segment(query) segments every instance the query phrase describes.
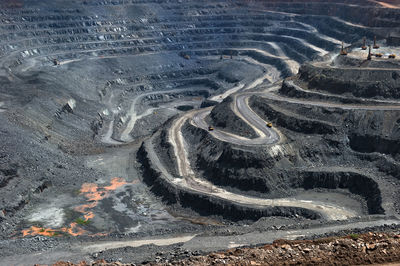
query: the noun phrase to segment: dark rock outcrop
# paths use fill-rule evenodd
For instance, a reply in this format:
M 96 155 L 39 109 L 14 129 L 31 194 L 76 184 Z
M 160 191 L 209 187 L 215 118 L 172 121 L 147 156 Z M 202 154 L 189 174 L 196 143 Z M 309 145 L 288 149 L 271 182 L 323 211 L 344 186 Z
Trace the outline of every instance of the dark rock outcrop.
M 301 173 L 303 180 L 303 186 L 305 189 L 322 188 L 332 189 L 341 188 L 348 189 L 352 193 L 359 195 L 365 198 L 367 202 L 368 210 L 370 214 L 384 214 L 384 210 L 382 207 L 382 199 L 380 190 L 378 184 L 371 178 L 361 174 L 353 172 L 337 172 L 310 171 Z

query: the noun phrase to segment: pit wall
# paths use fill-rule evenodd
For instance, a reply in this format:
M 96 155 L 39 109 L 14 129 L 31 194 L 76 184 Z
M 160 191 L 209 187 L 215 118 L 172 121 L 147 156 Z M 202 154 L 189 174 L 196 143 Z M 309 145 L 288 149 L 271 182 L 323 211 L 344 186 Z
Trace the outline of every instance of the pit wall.
M 344 124 L 347 129 L 347 133 L 349 146 L 352 150 L 363 153 L 378 153 L 390 155 L 394 158 L 398 157 L 400 145 L 400 132 L 399 128 L 400 120 L 400 110 L 395 110 L 391 111 L 375 110 L 366 111 L 360 110 L 353 110 L 344 117 Z
M 384 210 L 382 207 L 382 199 L 380 190 L 378 184 L 371 178 L 367 176 L 357 173 L 353 172 L 324 172 L 308 171 L 300 173 L 300 176 L 302 180 L 302 187 L 305 189 L 324 188 L 329 189 L 348 189 L 352 193 L 361 196 L 366 199 L 367 203 L 368 209 L 369 214 L 385 214 Z
M 375 135 L 362 135 L 354 134 L 349 137 L 349 144 L 352 149 L 358 152 L 365 153 L 371 153 L 376 152 L 390 155 L 395 156 L 400 153 L 400 140 L 396 139 L 390 139 Z
M 339 94 L 350 93 L 356 97 L 360 97 L 371 98 L 376 97 L 400 99 L 400 70 L 393 70 L 375 69 L 371 70 L 365 69 L 348 69 L 344 70 L 339 68 L 321 67 L 316 67 L 309 64 L 305 64 L 300 67 L 299 74 L 299 79 L 308 83 L 308 88 L 311 89 L 327 91 L 334 94 Z

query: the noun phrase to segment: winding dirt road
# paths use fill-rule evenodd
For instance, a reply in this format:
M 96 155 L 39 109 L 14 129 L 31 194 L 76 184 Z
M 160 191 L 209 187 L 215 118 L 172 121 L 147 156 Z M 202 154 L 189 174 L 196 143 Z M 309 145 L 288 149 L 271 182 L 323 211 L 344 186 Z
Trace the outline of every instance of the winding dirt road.
M 188 120 L 194 126 L 207 130 L 209 125 L 205 121 L 206 116 L 210 113 L 212 108 L 207 108 L 186 113 L 174 122 L 169 131 L 169 140 L 173 147 L 177 162 L 179 175 L 184 178 L 173 178 L 172 182 L 176 185 L 180 186 L 188 190 L 199 192 L 233 202 L 256 207 L 285 206 L 290 207 L 305 208 L 319 213 L 329 220 L 344 220 L 357 216 L 357 213 L 351 210 L 317 201 L 303 201 L 289 198 L 275 199 L 266 199 L 251 197 L 230 192 L 214 185 L 208 181 L 197 177 L 191 167 L 186 146 L 185 140 L 182 134 L 182 127 Z M 290 98 L 273 93 L 280 87 L 276 86 L 270 86 L 267 90 L 256 92 L 244 92 L 236 94 L 231 107 L 233 111 L 237 116 L 248 124 L 257 133 L 258 137 L 253 139 L 247 138 L 216 129 L 209 132 L 213 137 L 222 141 L 237 145 L 243 145 L 247 146 L 256 145 L 267 145 L 266 149 L 278 146 L 281 134 L 275 129 L 266 127 L 267 122 L 258 116 L 249 106 L 248 101 L 249 97 L 256 94 L 273 101 L 331 108 L 338 108 L 346 110 L 400 110 L 400 105 L 393 102 L 393 104 L 383 103 L 381 105 L 355 104 L 346 104 L 322 101 L 307 101 L 302 99 Z M 256 82 L 251 86 L 244 87 L 243 91 L 256 87 L 260 83 Z
M 259 198 L 233 193 L 214 185 L 208 181 L 197 177 L 191 167 L 185 141 L 181 130 L 186 121 L 190 120 L 193 125 L 207 130 L 208 126 L 204 120 L 211 108 L 203 110 L 198 110 L 189 112 L 178 118 L 169 129 L 169 140 L 173 147 L 177 163 L 179 175 L 183 178 L 175 178 L 170 175 L 163 166 L 159 170 L 166 176 L 167 181 L 186 190 L 198 192 L 239 204 L 260 208 L 279 206 L 302 208 L 308 209 L 319 213 L 328 220 L 345 220 L 359 215 L 354 211 L 322 202 L 313 201 L 297 200 L 293 198 L 269 199 Z M 234 112 L 255 129 L 259 137 L 254 139 L 249 139 L 230 133 L 218 130 L 210 132 L 217 139 L 239 145 L 273 145 L 280 141 L 279 133 L 274 129 L 266 127 L 266 121 L 262 120 L 259 116 L 252 111 L 248 104 L 248 98 L 254 93 L 245 93 L 236 95 L 233 108 Z M 149 154 L 152 159 L 157 156 L 150 141 L 147 148 L 152 151 Z M 153 161 L 155 165 L 159 166 L 160 160 Z
M 172 89 L 174 90 L 160 91 L 153 91 L 139 95 L 133 99 L 131 103 L 130 108 L 125 116 L 128 121 L 125 128 L 122 133 L 120 139 L 124 142 L 129 142 L 133 140 L 130 134 L 134 128 L 135 125 L 137 121 L 144 117 L 149 115 L 154 111 L 158 109 L 159 108 L 151 108 L 145 109 L 147 110 L 142 113 L 138 114 L 137 109 L 136 111 L 138 103 L 144 98 L 144 97 L 152 95 L 163 95 L 171 93 L 181 93 L 189 91 L 198 91 L 198 89 Z

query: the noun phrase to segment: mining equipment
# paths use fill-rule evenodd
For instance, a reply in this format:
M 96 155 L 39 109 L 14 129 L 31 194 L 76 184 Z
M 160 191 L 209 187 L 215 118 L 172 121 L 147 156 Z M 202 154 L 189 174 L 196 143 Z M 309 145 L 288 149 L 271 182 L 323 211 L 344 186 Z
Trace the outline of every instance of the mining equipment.
M 371 45 L 369 45 L 369 48 L 367 60 L 371 60 L 372 58 L 371 49 Z
M 377 45 L 376 40 L 376 36 L 374 36 L 374 42 L 373 49 L 379 49 L 380 47 L 381 46 Z
M 209 126 L 208 129 L 209 131 L 213 131 L 215 129 L 211 126 Z
M 340 55 L 347 55 L 348 53 L 346 49 L 345 50 L 344 45 L 342 41 L 342 47 L 341 48 Z
M 272 123 L 270 122 L 269 122 L 265 125 L 269 128 L 271 128 L 272 127 Z
M 388 58 L 393 59 L 397 58 L 396 57 L 396 55 L 394 54 L 390 54 L 388 57 Z
M 376 56 L 374 57 L 378 57 L 380 58 L 384 55 L 382 53 L 378 53 L 374 55 Z
M 363 50 L 367 50 L 366 42 L 366 38 L 364 36 L 363 40 L 363 44 L 361 48 Z

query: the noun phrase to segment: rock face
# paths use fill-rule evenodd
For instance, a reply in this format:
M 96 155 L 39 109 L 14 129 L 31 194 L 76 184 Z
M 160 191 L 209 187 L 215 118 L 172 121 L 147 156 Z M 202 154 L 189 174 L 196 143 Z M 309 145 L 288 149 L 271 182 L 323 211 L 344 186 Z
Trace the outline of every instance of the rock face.
M 351 94 L 357 97 L 371 98 L 376 97 L 398 99 L 400 98 L 400 70 L 393 69 L 389 70 L 385 69 L 347 69 L 345 70 L 327 67 L 318 67 L 307 64 L 301 67 L 299 71 L 299 79 L 302 81 L 307 83 L 309 89 L 314 89 L 325 90 L 331 93 L 338 94 L 342 94 L 346 93 Z
M 350 138 L 350 146 L 353 150 L 358 151 L 364 153 L 369 153 L 376 152 L 395 156 L 399 154 L 400 143 L 398 139 L 393 140 L 380 137 L 381 136 L 361 135 L 351 135 Z
M 320 188 L 335 189 L 340 188 L 349 189 L 349 191 L 353 193 L 361 196 L 365 198 L 367 202 L 368 210 L 370 214 L 383 214 L 384 210 L 381 205 L 382 203 L 381 192 L 377 183 L 371 178 L 361 174 L 353 172 L 320 172 L 313 171 L 309 172 L 304 172 L 300 174 L 303 179 L 303 186 L 305 189 Z

